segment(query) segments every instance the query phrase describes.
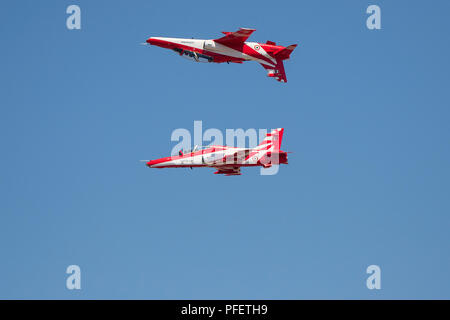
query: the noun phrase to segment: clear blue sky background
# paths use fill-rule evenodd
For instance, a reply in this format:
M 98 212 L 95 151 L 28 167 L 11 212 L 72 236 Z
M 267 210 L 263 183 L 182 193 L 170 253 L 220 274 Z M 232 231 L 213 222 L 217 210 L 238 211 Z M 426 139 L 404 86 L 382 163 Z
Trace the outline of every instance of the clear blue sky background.
M 0 162 L 0 298 L 143 298 L 148 299 L 216 298 L 333 299 L 450 298 L 450 176 L 449 81 L 450 74 L 449 1 L 232 1 L 224 2 L 120 1 L 9 1 L 0 2 L 1 73 Z M 257 168 L 244 169 L 241 177 L 214 176 L 212 169 L 148 169 L 138 161 L 166 156 L 175 144 L 169 138 L 175 128 L 193 129 L 193 120 L 202 120 L 204 128 L 285 128 L 283 149 L 291 151 L 290 163 L 273 176 L 260 176 Z M 221 31 L 235 31 L 239 26 L 257 29 L 250 40 L 300 45 L 285 64 L 289 83 L 282 84 L 266 77 L 266 72 L 258 63 L 232 64 L 195 64 L 160 48 L 139 46 L 149 36 L 217 38 Z M 367 5 L 379 4 L 382 11 L 382 31 L 370 31 L 365 27 Z M 65 286 L 67 265 L 78 264 L 82 272 L 82 291 L 68 291 Z M 70 31 L 66 27 L 66 7 L 71 4 L 81 5 L 83 29 Z M 366 288 L 366 268 L 375 263 L 382 269 L 382 290 L 373 292 Z

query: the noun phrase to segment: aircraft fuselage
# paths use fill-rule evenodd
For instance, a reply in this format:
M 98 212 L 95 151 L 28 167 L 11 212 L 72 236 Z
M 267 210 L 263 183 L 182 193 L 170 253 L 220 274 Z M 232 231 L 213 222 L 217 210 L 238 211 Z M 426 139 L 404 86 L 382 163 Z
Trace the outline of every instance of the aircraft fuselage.
M 275 67 L 277 63 L 276 59 L 269 54 L 284 48 L 283 47 L 258 43 L 256 42 L 245 42 L 241 45 L 233 47 L 223 45 L 213 40 L 208 40 L 181 38 L 152 37 L 147 40 L 147 44 L 155 45 L 160 47 L 177 51 L 180 55 L 184 54 L 195 53 L 209 57 L 210 62 L 222 63 L 225 62 L 231 62 L 240 63 L 244 61 L 255 61 L 270 67 Z

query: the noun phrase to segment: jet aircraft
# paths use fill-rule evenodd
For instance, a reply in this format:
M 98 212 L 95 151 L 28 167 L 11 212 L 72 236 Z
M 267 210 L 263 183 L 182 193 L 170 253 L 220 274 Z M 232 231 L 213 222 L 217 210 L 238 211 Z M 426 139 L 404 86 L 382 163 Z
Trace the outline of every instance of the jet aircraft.
M 256 29 L 241 28 L 235 32 L 221 32 L 226 35 L 218 39 L 206 40 L 183 38 L 149 37 L 146 41 L 147 44 L 173 50 L 181 56 L 185 56 L 197 62 L 234 63 L 241 63 L 244 61 L 255 61 L 260 63 L 267 71 L 267 75 L 281 82 L 287 82 L 283 61 L 289 59 L 290 55 L 297 45 L 295 44 L 285 47 L 277 45 L 275 42 L 269 41 L 265 43 L 249 42 L 246 41 Z
M 287 152 L 280 150 L 284 129 L 279 128 L 271 131 L 257 147 L 253 148 L 241 148 L 235 147 L 214 145 L 201 148 L 196 147 L 192 150 L 179 151 L 178 155 L 148 161 L 144 160 L 149 168 L 180 168 L 185 167 L 189 168 L 198 167 L 211 167 L 217 169 L 216 174 L 223 174 L 227 176 L 236 175 L 241 175 L 241 167 L 261 166 L 267 169 L 273 165 L 288 164 Z

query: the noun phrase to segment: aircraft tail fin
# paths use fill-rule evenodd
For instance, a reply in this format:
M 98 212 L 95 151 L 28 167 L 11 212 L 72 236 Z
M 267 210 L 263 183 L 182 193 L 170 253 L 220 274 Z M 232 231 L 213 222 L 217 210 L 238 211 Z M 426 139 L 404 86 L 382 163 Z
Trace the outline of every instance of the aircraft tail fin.
M 266 168 L 268 168 L 274 165 L 283 164 L 287 164 L 288 162 L 287 156 L 287 152 L 281 151 L 280 149 L 282 141 L 284 130 L 283 128 L 273 129 L 270 133 L 268 133 L 262 143 L 258 147 L 263 150 L 266 150 L 262 154 L 259 160 L 259 164 Z
M 280 151 L 284 130 L 284 128 L 277 128 L 279 129 L 274 129 L 269 133 L 267 133 L 265 138 L 264 139 L 260 144 L 258 147 L 276 152 L 276 151 Z
M 275 56 L 276 59 L 285 60 L 290 58 L 290 55 L 297 46 L 297 44 L 295 44 L 288 46 L 281 50 L 276 53 Z

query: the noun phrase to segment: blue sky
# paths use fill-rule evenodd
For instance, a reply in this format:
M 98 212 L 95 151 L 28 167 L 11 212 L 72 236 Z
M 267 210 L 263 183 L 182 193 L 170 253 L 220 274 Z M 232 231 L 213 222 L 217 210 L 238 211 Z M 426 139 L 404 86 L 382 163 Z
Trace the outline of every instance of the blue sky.
M 280 1 L 238 1 L 201 3 L 152 1 L 19 1 L 1 1 L 0 139 L 3 153 L 0 159 L 0 298 L 63 299 L 317 299 L 387 299 L 450 298 L 450 200 L 449 99 L 450 53 L 448 14 L 450 9 L 449 1 Z M 293 153 L 277 175 L 261 176 L 256 168 L 244 169 L 241 177 L 214 176 L 212 169 L 189 169 L 150 170 L 137 161 L 167 156 L 175 144 L 169 138 L 175 128 L 193 129 L 194 120 L 203 120 L 203 128 L 286 128 L 282 148 Z M 233 31 L 240 27 L 256 28 L 250 40 L 299 45 L 285 65 L 289 83 L 282 84 L 266 77 L 264 69 L 256 63 L 234 64 L 195 64 L 161 48 L 138 45 L 150 36 L 217 38 L 221 31 Z M 383 30 L 371 31 L 366 28 L 366 7 L 372 3 L 381 6 Z M 66 268 L 73 263 L 82 267 L 82 290 L 66 290 Z M 66 7 L 78 3 L 82 12 L 82 30 L 66 29 Z M 373 264 L 381 266 L 382 290 L 366 289 L 366 267 Z

